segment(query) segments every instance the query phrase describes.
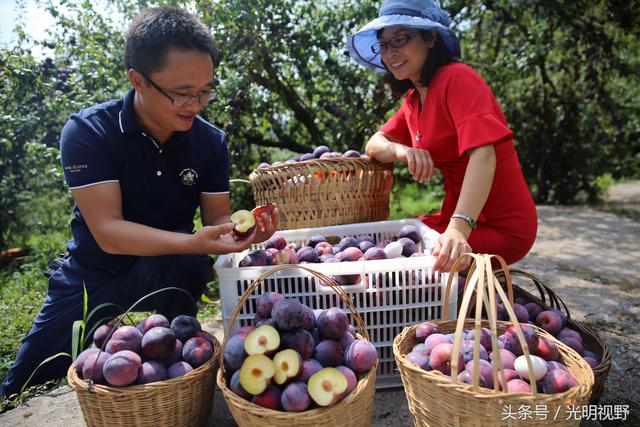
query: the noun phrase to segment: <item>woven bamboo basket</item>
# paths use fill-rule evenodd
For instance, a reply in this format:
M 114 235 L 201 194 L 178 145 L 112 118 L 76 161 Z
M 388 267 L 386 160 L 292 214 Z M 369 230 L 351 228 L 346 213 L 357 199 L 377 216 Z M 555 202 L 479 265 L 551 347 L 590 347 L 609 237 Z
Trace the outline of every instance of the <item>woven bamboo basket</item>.
M 76 392 L 87 426 L 114 427 L 153 427 L 164 426 L 181 427 L 204 425 L 211 413 L 214 393 L 214 383 L 221 347 L 218 341 L 213 337 L 214 353 L 207 363 L 180 377 L 151 383 L 126 387 L 115 387 L 97 384 L 80 378 L 76 372 L 75 363 L 70 366 L 67 375 L 68 383 Z
M 276 203 L 280 214 L 279 229 L 284 230 L 386 220 L 389 215 L 389 197 L 392 185 L 392 164 L 384 164 L 368 158 L 332 158 L 334 159 L 311 160 L 281 165 L 264 169 L 256 169 L 249 176 L 256 204 Z
M 405 357 L 418 342 L 414 335 L 417 325 L 404 329 L 394 340 L 394 355 L 405 387 L 410 411 L 416 426 L 492 426 L 513 425 L 536 426 L 540 425 L 577 426 L 580 422 L 574 414 L 581 415 L 580 408 L 588 402 L 594 380 L 592 369 L 576 352 L 541 329 L 532 325 L 538 335 L 547 338 L 556 344 L 559 350 L 560 358 L 579 385 L 562 393 L 552 394 L 542 394 L 538 392 L 540 385 L 531 380 L 531 393 L 510 393 L 498 389 L 497 374 L 504 375 L 503 364 L 498 356 L 494 362 L 494 389 L 479 387 L 479 373 L 477 368 L 473 373 L 473 384 L 466 384 L 456 381 L 459 370 L 457 356 L 452 357 L 450 378 L 437 371 L 426 371 L 411 363 Z M 497 322 L 496 315 L 496 290 L 503 301 L 510 301 L 513 305 L 513 290 L 510 276 L 503 258 L 497 257 L 505 271 L 508 299 L 492 272 L 490 255 L 469 254 L 476 259 L 470 270 L 458 320 L 434 322 L 446 333 L 456 332 L 453 354 L 458 356 L 461 346 L 463 328 L 474 328 L 478 337 L 482 326 L 492 330 L 492 347 L 498 348 L 497 336 L 513 323 L 520 344 L 527 359 L 530 376 L 533 377 L 533 368 L 529 359 L 530 353 L 511 305 L 505 303 L 511 322 Z M 465 318 L 475 289 L 477 290 L 474 318 Z M 529 408 L 530 417 L 517 418 L 512 415 L 524 408 Z M 477 345 L 474 349 L 474 365 L 479 368 L 479 340 L 475 340 Z M 481 320 L 483 303 L 490 308 L 489 320 Z M 451 279 L 444 294 L 447 302 L 450 293 Z M 534 415 L 530 414 L 535 410 L 539 412 Z M 448 310 L 445 303 L 445 317 Z
M 545 309 L 551 308 L 555 308 L 563 312 L 567 318 L 566 326 L 579 332 L 582 337 L 585 350 L 593 351 L 600 356 L 600 363 L 593 369 L 594 377 L 594 384 L 590 400 L 590 403 L 595 403 L 603 393 L 605 382 L 612 364 L 612 356 L 606 341 L 593 329 L 571 318 L 571 314 L 568 307 L 564 302 L 550 287 L 545 284 L 536 276 L 524 271 L 515 269 L 510 269 L 511 277 L 515 276 L 527 279 L 528 283 L 534 285 L 539 294 L 539 298 L 517 285 L 513 283 L 514 294 L 514 298 L 522 298 L 527 302 L 534 302 L 540 305 Z M 505 274 L 501 271 L 496 271 L 496 276 L 500 280 Z
M 370 426 L 372 420 L 377 364 L 363 377 L 359 379 L 357 386 L 348 396 L 333 406 L 299 412 L 284 412 L 261 407 L 237 395 L 229 388 L 227 383 L 228 379 L 224 369 L 223 356 L 225 346 L 230 334 L 230 330 L 246 301 L 264 280 L 272 274 L 281 270 L 291 268 L 301 268 L 312 274 L 329 285 L 334 292 L 338 294 L 351 312 L 356 323 L 359 334 L 359 338 L 370 339 L 363 320 L 348 296 L 336 283 L 333 279 L 318 272 L 299 265 L 283 265 L 274 268 L 265 273 L 254 281 L 241 296 L 228 322 L 225 331 L 220 358 L 220 368 L 217 375 L 217 383 L 220 388 L 235 421 L 241 427 L 295 427 L 347 426 L 351 427 Z

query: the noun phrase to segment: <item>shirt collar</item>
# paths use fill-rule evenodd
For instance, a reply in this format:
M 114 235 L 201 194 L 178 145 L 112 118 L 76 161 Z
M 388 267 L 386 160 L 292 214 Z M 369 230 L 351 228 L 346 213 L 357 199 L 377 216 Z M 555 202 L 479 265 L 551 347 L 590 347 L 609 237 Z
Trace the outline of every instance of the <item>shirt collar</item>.
M 145 129 L 139 124 L 136 118 L 134 108 L 134 103 L 135 89 L 132 88 L 123 98 L 123 105 L 118 117 L 120 132 L 125 133 L 133 132 L 136 133 L 145 133 Z M 182 140 L 183 138 L 192 139 L 195 127 L 198 122 L 197 117 L 192 127 L 187 132 L 174 132 L 173 136 L 170 139 Z
M 122 107 L 118 117 L 120 131 L 123 133 L 134 132 L 139 133 L 144 130 L 139 124 L 135 116 L 133 101 L 134 102 L 135 91 L 132 87 L 124 97 Z

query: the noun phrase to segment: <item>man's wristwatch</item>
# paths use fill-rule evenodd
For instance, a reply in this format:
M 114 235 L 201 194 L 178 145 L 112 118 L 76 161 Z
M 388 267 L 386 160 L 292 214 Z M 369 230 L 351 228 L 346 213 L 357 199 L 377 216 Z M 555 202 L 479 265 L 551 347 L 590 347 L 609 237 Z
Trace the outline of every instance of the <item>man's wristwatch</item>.
M 477 221 L 472 218 L 468 216 L 463 214 L 456 213 L 451 216 L 452 220 L 453 218 L 457 218 L 461 219 L 465 221 L 470 225 L 472 229 L 476 229 L 477 225 Z

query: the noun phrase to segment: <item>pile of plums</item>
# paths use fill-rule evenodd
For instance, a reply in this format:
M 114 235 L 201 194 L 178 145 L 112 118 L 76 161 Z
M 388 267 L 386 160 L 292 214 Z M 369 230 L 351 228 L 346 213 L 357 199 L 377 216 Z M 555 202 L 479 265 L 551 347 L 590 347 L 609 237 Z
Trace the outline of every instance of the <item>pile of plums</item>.
M 310 160 L 340 158 L 360 158 L 362 157 L 367 158 L 368 156 L 355 150 L 350 150 L 343 152 L 345 153 L 333 151 L 328 147 L 324 145 L 321 145 L 314 149 L 313 153 L 306 153 L 297 155 L 290 159 L 285 161 L 277 161 L 270 164 L 265 162 L 260 163 L 257 168 L 260 169 L 266 169 L 287 164 L 295 163 Z
M 279 293 L 267 292 L 257 298 L 255 326 L 244 326 L 228 339 L 224 351 L 224 363 L 230 389 L 239 396 L 265 408 L 290 412 L 299 412 L 314 408 L 334 405 L 354 390 L 357 384 L 378 361 L 377 351 L 369 341 L 356 338 L 355 329 L 349 322 L 347 315 L 339 308 L 320 309 L 314 310 L 292 298 L 288 299 Z
M 473 384 L 473 375 L 474 365 L 473 356 L 475 341 L 479 340 L 479 386 L 494 389 L 493 365 L 498 351 L 504 370 L 504 376 L 498 371 L 498 385 L 500 390 L 504 390 L 505 382 L 509 392 L 531 392 L 530 375 L 527 362 L 515 330 L 515 326 L 511 325 L 497 339 L 498 349 L 492 347 L 491 332 L 488 328 L 482 328 L 479 337 L 475 337 L 475 329 L 463 331 L 462 343 L 458 360 L 459 372 L 457 380 L 462 383 Z M 560 393 L 578 385 L 577 381 L 561 361 L 557 345 L 546 337 L 538 336 L 533 328 L 525 323 L 520 323 L 525 340 L 530 352 L 531 361 L 538 391 L 547 394 Z M 436 370 L 450 377 L 455 333 L 444 334 L 438 326 L 431 322 L 425 322 L 418 325 L 415 330 L 416 338 L 419 342 L 405 357 L 410 362 L 427 371 Z M 574 332 L 564 332 L 572 336 Z
M 135 326 L 121 326 L 114 330 L 113 324 L 106 324 L 97 328 L 93 336 L 93 345 L 77 356 L 75 370 L 83 379 L 118 387 L 155 382 L 181 376 L 206 363 L 213 355 L 215 338 L 202 329 L 196 318 L 186 315 L 179 315 L 170 322 L 166 317 L 160 314 L 152 314 Z
M 420 233 L 414 225 L 405 225 L 400 230 L 395 240 L 383 240 L 378 242 L 369 234 L 342 237 L 336 244 L 330 243 L 325 236 L 319 235 L 311 236 L 303 245 L 296 243 L 289 243 L 280 234 L 274 234 L 265 244 L 265 249 L 257 250 L 248 253 L 239 263 L 239 267 L 263 266 L 282 264 L 317 263 L 349 262 L 364 260 L 376 260 L 422 256 L 426 254 L 419 251 L 418 246 L 422 240 Z
M 600 356 L 594 352 L 586 350 L 582 337 L 579 332 L 567 327 L 567 318 L 561 311 L 555 308 L 546 309 L 534 302 L 526 303 L 522 298 L 516 298 L 513 305 L 513 309 L 518 321 L 522 324 L 525 323 L 531 323 L 541 328 L 575 351 L 593 368 L 597 367 L 600 362 Z M 500 302 L 497 308 L 497 318 L 500 320 L 508 320 L 508 314 L 505 308 L 504 303 Z M 500 296 L 496 295 L 499 302 Z

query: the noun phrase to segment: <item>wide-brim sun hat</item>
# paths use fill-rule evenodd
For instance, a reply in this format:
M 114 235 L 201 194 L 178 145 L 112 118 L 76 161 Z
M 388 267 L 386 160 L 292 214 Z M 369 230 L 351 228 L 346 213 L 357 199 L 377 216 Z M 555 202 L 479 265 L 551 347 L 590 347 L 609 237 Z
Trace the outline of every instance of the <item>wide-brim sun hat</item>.
M 377 35 L 378 30 L 394 26 L 398 26 L 421 30 L 436 31 L 441 39 L 444 48 L 455 58 L 460 58 L 460 47 L 458 39 L 454 32 L 449 28 L 451 21 L 449 14 L 440 7 L 439 0 L 384 0 L 380 8 L 379 16 L 348 37 L 346 45 L 350 55 L 357 63 L 376 72 L 385 73 L 387 70 L 381 60 L 381 54 L 373 52 L 371 47 L 378 42 Z

